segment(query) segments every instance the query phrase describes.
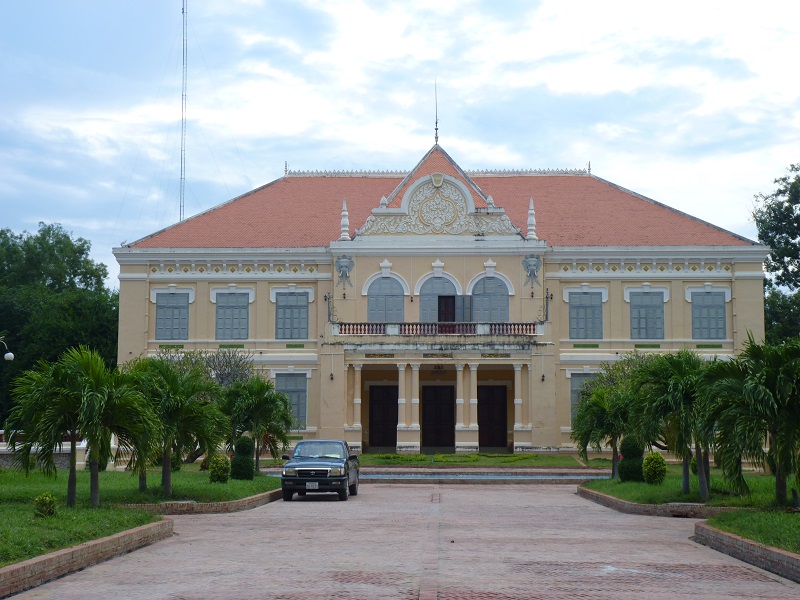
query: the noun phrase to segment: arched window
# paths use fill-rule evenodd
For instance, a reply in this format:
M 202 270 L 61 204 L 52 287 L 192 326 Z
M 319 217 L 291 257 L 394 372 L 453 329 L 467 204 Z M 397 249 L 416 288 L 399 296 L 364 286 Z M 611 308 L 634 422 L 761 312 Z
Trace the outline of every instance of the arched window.
M 379 277 L 372 282 L 368 290 L 368 321 L 382 323 L 399 323 L 404 321 L 404 296 L 402 284 L 392 277 Z
M 472 292 L 472 320 L 476 322 L 509 322 L 509 291 L 507 286 L 500 278 L 488 276 L 481 279 L 474 286 Z
M 457 291 L 454 284 L 445 277 L 432 277 L 423 283 L 420 289 L 420 322 L 452 322 L 469 320 L 457 314 Z

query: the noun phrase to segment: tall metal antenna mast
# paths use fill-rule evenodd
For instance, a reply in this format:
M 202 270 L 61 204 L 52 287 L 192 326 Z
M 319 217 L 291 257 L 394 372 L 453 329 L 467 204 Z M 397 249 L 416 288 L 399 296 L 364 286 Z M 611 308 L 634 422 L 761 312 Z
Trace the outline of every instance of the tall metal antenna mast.
M 179 219 L 181 222 L 184 218 L 185 173 L 186 123 L 187 87 L 187 59 L 188 55 L 187 50 L 187 0 L 183 0 L 182 7 L 183 37 L 183 68 L 182 91 L 182 111 L 181 134 L 181 155 L 180 178 L 180 198 Z
M 438 144 L 438 96 L 437 83 L 435 78 L 435 143 Z

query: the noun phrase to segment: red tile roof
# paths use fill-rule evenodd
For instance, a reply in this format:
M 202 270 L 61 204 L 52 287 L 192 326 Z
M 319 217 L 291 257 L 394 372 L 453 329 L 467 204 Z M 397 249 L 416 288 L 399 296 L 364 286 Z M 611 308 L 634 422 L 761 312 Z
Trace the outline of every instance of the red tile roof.
M 441 172 L 470 183 L 470 178 L 437 145 L 423 157 L 409 178 L 399 174 L 362 173 L 350 174 L 329 173 L 291 174 L 131 244 L 135 248 L 280 248 L 325 247 L 339 238 L 342 201 L 346 198 L 352 235 L 379 204 L 382 196 L 392 197 L 390 207 L 399 206 L 407 187 L 425 174 Z M 493 197 L 496 206 L 504 208 L 511 221 L 525 234 L 530 197 L 534 199 L 537 237 L 553 246 L 749 246 L 754 242 L 629 191 L 603 179 L 584 173 L 559 174 L 544 172 L 500 172 L 475 174 L 471 179 L 485 194 Z M 473 195 L 477 207 L 487 206 L 475 189 Z

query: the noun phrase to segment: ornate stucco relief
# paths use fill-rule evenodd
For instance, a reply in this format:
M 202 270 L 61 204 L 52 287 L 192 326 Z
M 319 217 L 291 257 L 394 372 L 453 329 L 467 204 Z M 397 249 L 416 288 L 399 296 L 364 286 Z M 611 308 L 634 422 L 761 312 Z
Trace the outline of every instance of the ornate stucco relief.
M 461 189 L 445 178 L 444 181 L 431 179 L 418 186 L 414 191 L 409 201 L 407 214 L 379 215 L 374 214 L 368 217 L 363 227 L 357 231 L 357 235 L 416 234 L 444 234 L 457 235 L 464 234 L 481 235 L 518 234 L 519 231 L 505 214 L 470 213 L 468 209 L 469 203 Z

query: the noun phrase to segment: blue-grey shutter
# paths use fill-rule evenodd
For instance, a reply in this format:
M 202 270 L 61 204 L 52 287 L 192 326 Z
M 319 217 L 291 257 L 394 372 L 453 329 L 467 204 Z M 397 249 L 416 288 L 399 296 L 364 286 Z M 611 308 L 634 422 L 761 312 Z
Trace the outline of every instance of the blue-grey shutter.
M 569 339 L 602 339 L 603 335 L 602 308 L 602 292 L 569 292 Z
M 276 296 L 276 339 L 308 339 L 308 292 L 278 292 Z
M 235 339 L 248 339 L 249 329 L 249 293 L 218 293 L 216 299 L 216 339 L 220 340 Z
M 478 322 L 509 322 L 509 292 L 507 286 L 499 277 L 485 277 L 474 285 L 472 296 L 472 320 Z
M 303 373 L 278 373 L 275 378 L 275 390 L 286 395 L 289 400 L 291 407 L 293 420 L 296 422 L 292 428 L 305 429 L 307 425 L 307 376 Z
M 373 281 L 368 290 L 368 321 L 379 323 L 383 322 L 396 323 L 404 322 L 404 299 L 402 286 L 396 279 L 383 277 Z
M 575 417 L 580 400 L 581 387 L 596 375 L 593 373 L 572 373 L 570 379 L 570 384 L 571 422 Z
M 726 333 L 725 292 L 693 292 L 691 296 L 692 302 L 692 339 L 726 339 Z
M 155 340 L 188 340 L 189 293 L 157 293 L 156 298 L 156 323 Z
M 456 290 L 454 284 L 444 277 L 434 277 L 424 282 L 420 290 L 420 322 L 439 322 L 438 309 L 438 296 L 456 296 Z
M 472 312 L 471 308 L 472 304 L 472 300 L 471 296 L 456 296 L 455 301 L 455 322 L 470 322 L 472 319 Z
M 664 339 L 664 292 L 630 292 L 630 314 L 631 339 Z

